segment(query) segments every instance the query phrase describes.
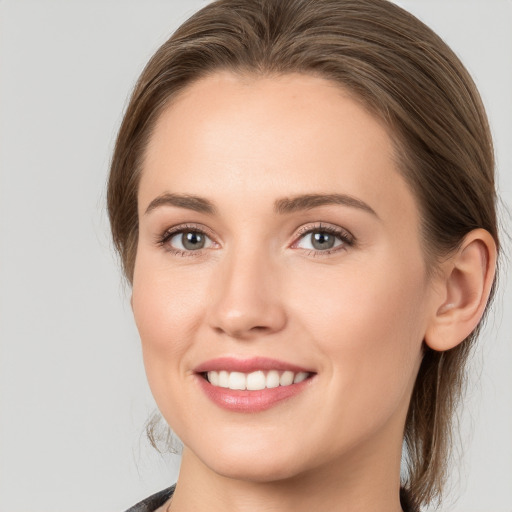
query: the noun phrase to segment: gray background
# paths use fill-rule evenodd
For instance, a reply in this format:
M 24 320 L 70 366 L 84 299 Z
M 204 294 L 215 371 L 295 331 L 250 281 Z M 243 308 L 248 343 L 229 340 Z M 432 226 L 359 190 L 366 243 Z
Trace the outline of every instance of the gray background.
M 0 512 L 121 511 L 139 499 L 170 484 L 177 474 L 177 457 L 161 457 L 144 441 L 143 424 L 155 407 L 145 381 L 138 339 L 129 308 L 129 290 L 122 284 L 108 235 L 104 190 L 111 149 L 129 91 L 148 58 L 181 22 L 207 1 L 126 1 L 2 0 L 0 10 Z M 464 458 L 452 478 L 453 491 L 443 509 L 461 512 L 510 512 L 512 508 L 512 285 L 505 264 L 497 303 L 471 365 L 468 399 L 461 425 Z M 508 0 L 412 0 L 399 2 L 439 32 L 461 57 L 476 79 L 488 109 L 496 144 L 500 193 L 512 209 L 512 2 Z M 502 215 L 510 233 L 510 216 Z

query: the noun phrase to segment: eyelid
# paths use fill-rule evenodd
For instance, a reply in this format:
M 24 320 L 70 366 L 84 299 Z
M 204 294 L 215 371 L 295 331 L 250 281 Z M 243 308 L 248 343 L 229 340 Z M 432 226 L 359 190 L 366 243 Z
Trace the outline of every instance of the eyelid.
M 155 241 L 156 245 L 163 247 L 167 250 L 177 255 L 188 256 L 198 256 L 203 253 L 204 249 L 192 250 L 188 250 L 186 251 L 172 247 L 167 247 L 166 244 L 177 234 L 188 231 L 201 233 L 210 239 L 214 245 L 219 246 L 215 235 L 211 229 L 201 224 L 189 223 L 183 223 L 165 229 L 163 233 L 157 235 Z
M 318 223 L 307 224 L 301 227 L 294 235 L 294 240 L 290 246 L 292 248 L 300 249 L 297 246 L 301 239 L 303 239 L 305 235 L 316 232 L 326 232 L 338 237 L 343 243 L 331 249 L 323 250 L 308 250 L 313 253 L 323 255 L 327 255 L 341 250 L 345 250 L 350 247 L 356 244 L 356 238 L 352 233 L 343 227 L 333 224 L 322 222 L 316 222 Z
M 351 239 L 355 241 L 355 237 L 347 229 L 337 225 L 329 223 L 323 222 L 318 222 L 314 223 L 309 223 L 299 228 L 295 235 L 295 239 L 309 232 L 316 231 L 323 231 L 338 233 L 342 234 Z

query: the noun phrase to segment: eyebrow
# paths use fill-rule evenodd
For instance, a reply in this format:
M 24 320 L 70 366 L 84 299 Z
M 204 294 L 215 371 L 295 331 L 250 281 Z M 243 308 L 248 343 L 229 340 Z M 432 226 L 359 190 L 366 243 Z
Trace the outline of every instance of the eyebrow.
M 306 195 L 301 195 L 290 198 L 284 198 L 276 201 L 274 208 L 277 213 L 284 214 L 292 213 L 298 211 L 307 210 L 326 205 L 341 205 L 359 209 L 378 217 L 377 213 L 366 203 L 361 200 L 345 194 L 308 194 Z
M 282 198 L 275 201 L 274 206 L 274 211 L 279 214 L 287 214 L 300 211 L 313 209 L 317 207 L 329 205 L 341 205 L 359 209 L 378 217 L 377 213 L 366 203 L 361 200 L 345 194 L 307 194 L 286 198 Z M 214 215 L 217 211 L 213 203 L 207 199 L 197 196 L 181 194 L 164 193 L 151 201 L 144 214 L 147 214 L 159 207 L 164 206 L 172 206 L 191 210 L 211 215 Z
M 216 209 L 213 204 L 213 203 L 206 199 L 198 196 L 177 194 L 168 193 L 164 193 L 151 201 L 144 214 L 147 214 L 159 207 L 164 206 L 174 206 L 212 215 L 216 213 Z

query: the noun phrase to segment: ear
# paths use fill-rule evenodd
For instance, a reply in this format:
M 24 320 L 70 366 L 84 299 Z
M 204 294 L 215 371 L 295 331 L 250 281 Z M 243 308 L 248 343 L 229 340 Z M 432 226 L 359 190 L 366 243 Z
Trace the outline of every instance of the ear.
M 476 229 L 467 234 L 458 250 L 447 259 L 441 266 L 440 291 L 433 309 L 434 313 L 427 327 L 425 338 L 425 343 L 434 350 L 439 351 L 449 350 L 463 341 L 477 326 L 483 315 L 494 279 L 497 253 L 496 244 L 490 233 L 482 229 Z

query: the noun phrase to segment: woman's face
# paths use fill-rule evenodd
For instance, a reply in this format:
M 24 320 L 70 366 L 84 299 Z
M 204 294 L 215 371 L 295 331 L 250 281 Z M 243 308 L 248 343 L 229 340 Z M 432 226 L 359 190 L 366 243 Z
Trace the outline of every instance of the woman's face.
M 362 465 L 399 451 L 408 402 L 421 357 L 422 342 L 433 307 L 434 286 L 428 281 L 420 243 L 418 205 L 398 171 L 387 129 L 339 87 L 318 77 L 296 75 L 268 78 L 238 77 L 227 72 L 215 74 L 190 86 L 167 107 L 158 122 L 146 153 L 139 191 L 140 230 L 133 285 L 133 310 L 140 334 L 148 380 L 162 414 L 185 444 L 186 452 L 209 471 L 244 479 L 266 481 L 299 475 L 318 467 L 342 467 L 345 460 Z

